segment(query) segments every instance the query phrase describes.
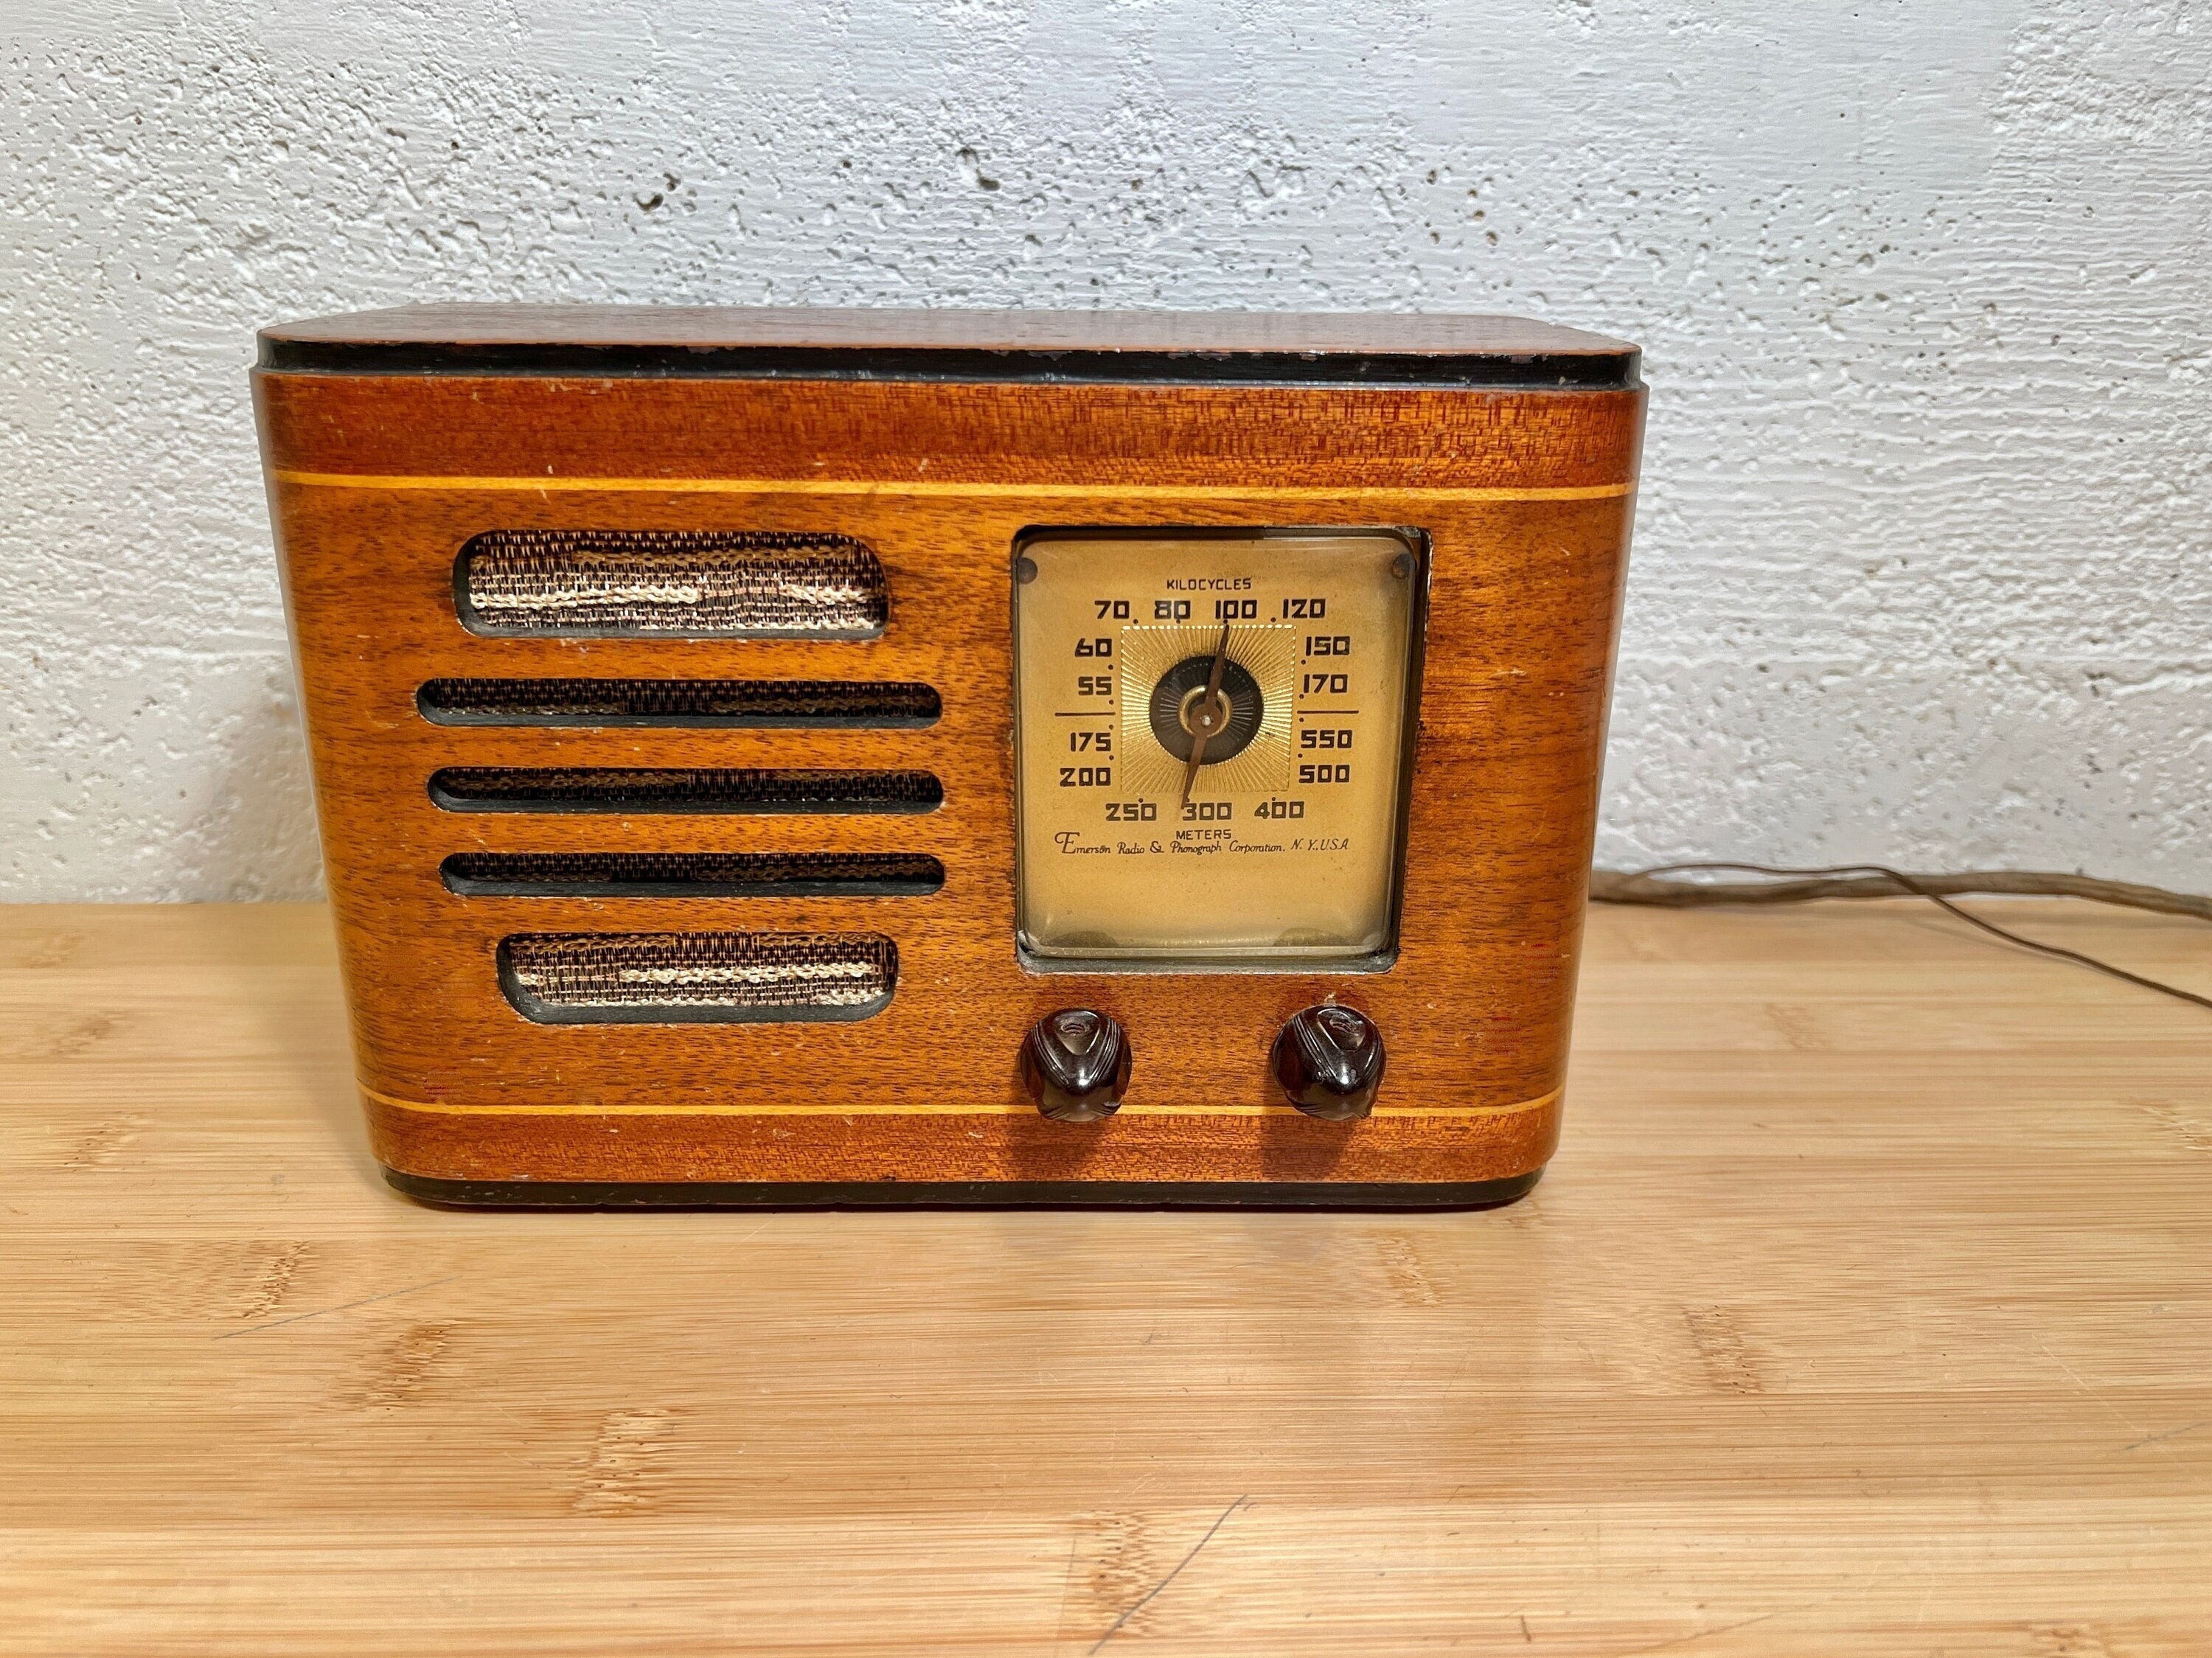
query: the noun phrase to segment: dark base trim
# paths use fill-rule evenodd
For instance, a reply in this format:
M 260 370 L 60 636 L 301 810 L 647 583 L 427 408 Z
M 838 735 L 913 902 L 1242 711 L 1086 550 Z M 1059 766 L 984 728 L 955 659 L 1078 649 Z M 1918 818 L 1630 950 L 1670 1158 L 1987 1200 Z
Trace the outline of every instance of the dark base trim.
M 1425 1183 L 1048 1181 L 690 1182 L 550 1182 L 453 1180 L 420 1176 L 386 1168 L 386 1178 L 396 1190 L 423 1202 L 446 1207 L 556 1210 L 682 1209 L 1142 1208 L 1374 1211 L 1468 1210 L 1497 1207 L 1521 1198 L 1536 1184 L 1543 1170 L 1488 1181 Z

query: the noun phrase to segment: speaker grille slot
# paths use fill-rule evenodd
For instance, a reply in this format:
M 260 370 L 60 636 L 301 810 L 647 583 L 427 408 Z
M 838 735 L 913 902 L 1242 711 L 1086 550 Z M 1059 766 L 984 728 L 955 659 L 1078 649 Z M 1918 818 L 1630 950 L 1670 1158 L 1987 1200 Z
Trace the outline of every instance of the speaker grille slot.
M 882 934 L 718 933 L 517 934 L 502 940 L 498 953 L 501 985 L 511 1003 L 525 1017 L 544 1023 L 805 1021 L 850 1021 L 867 1018 L 889 1005 L 896 986 L 896 945 Z
M 447 768 L 434 774 L 428 786 L 434 803 L 447 811 L 550 813 L 793 814 L 909 814 L 933 811 L 943 802 L 942 785 L 927 771 L 742 768 Z
M 833 897 L 927 896 L 942 888 L 945 868 L 935 857 L 908 853 L 454 853 L 445 859 L 441 872 L 448 890 L 467 896 L 621 897 Z
M 837 681 L 547 678 L 532 679 L 442 678 L 427 682 L 417 690 L 417 708 L 424 718 L 441 725 L 847 728 L 919 728 L 935 723 L 942 710 L 936 690 L 921 683 Z
M 653 635 L 859 639 L 881 635 L 888 616 L 883 568 L 874 552 L 857 541 L 838 536 L 765 532 L 503 530 L 478 534 L 464 545 L 455 567 L 456 602 L 463 625 L 482 635 L 608 637 Z

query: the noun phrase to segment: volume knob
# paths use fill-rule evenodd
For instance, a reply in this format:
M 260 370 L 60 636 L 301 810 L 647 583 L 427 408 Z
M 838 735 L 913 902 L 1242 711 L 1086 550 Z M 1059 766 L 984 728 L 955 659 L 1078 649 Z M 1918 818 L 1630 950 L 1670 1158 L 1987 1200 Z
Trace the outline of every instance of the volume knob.
M 1302 1010 L 1286 1021 L 1273 1046 L 1270 1060 L 1275 1077 L 1291 1102 L 1307 1114 L 1329 1121 L 1351 1121 L 1369 1116 L 1383 1074 L 1385 1054 L 1381 1032 L 1372 1021 L 1356 1010 L 1330 1004 Z
M 1112 1017 L 1088 1009 L 1064 1009 L 1048 1015 L 1028 1031 L 1020 1051 L 1019 1069 L 1023 1082 L 1043 1115 L 1058 1121 L 1078 1123 L 1095 1121 L 1115 1114 L 1128 1087 L 1133 1060 L 1123 1027 Z

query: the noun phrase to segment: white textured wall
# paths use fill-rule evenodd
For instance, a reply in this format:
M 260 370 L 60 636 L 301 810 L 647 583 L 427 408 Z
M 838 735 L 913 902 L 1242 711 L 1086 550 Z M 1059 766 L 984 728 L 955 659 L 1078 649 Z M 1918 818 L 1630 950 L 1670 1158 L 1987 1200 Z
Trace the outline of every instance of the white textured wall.
M 251 0 L 0 0 L 0 523 L 1 894 L 23 898 L 302 896 L 317 863 L 243 374 L 262 321 L 422 298 L 1515 310 L 1641 339 L 1653 410 L 1601 854 L 1613 864 L 1674 854 L 2067 866 L 2212 890 L 2212 567 L 2206 483 L 2212 433 L 2212 19 L 2150 0 L 1155 0 L 738 5 L 731 0 L 337 0 L 308 8 Z

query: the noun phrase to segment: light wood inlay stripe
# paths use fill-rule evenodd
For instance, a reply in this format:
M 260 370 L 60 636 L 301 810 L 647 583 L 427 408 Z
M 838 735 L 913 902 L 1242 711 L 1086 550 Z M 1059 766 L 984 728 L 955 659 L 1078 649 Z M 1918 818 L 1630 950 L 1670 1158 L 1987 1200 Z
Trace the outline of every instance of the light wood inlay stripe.
M 534 1105 L 524 1107 L 463 1105 L 399 1099 L 358 1084 L 362 1095 L 392 1109 L 465 1116 L 751 1116 L 793 1115 L 830 1118 L 866 1116 L 1026 1116 L 1035 1110 L 1027 1103 L 862 1104 L 825 1105 L 769 1102 L 739 1107 L 664 1102 L 586 1106 Z M 1374 1117 L 1430 1118 L 1502 1117 L 1543 1110 L 1558 1102 L 1564 1090 L 1557 1088 L 1538 1097 L 1504 1106 L 1375 1106 Z M 1200 1118 L 1299 1114 L 1291 1105 L 1188 1107 L 1135 1103 L 1124 1105 L 1117 1115 Z
M 1244 499 L 1329 501 L 1407 497 L 1472 501 L 1568 501 L 1617 498 L 1634 493 L 1634 483 L 1558 487 L 1391 486 L 1152 485 L 1116 483 L 1028 483 L 808 479 L 475 477 L 421 475 L 359 475 L 274 470 L 270 475 L 281 483 L 307 488 L 388 490 L 438 490 L 453 492 L 728 494 L 1030 498 Z

